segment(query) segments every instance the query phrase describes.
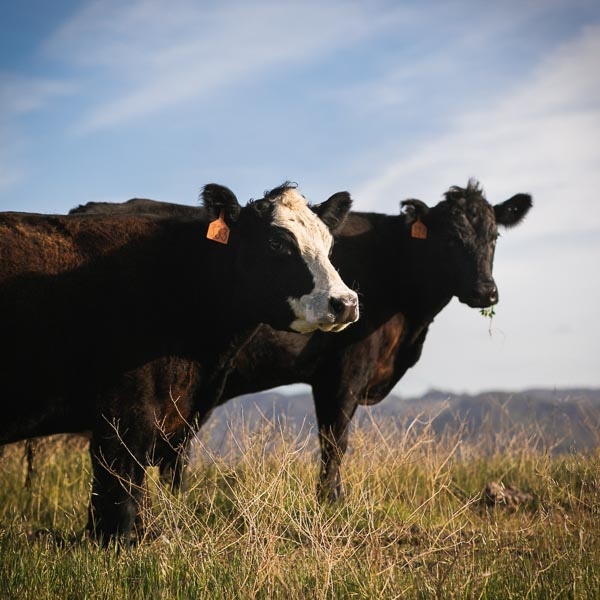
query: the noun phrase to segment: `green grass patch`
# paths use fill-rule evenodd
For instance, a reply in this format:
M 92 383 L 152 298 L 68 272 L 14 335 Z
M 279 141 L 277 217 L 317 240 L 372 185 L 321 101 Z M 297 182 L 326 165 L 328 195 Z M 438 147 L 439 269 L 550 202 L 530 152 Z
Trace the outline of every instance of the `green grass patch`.
M 8 449 L 0 460 L 0 599 L 91 598 L 168 599 L 295 598 L 594 598 L 600 589 L 600 454 L 555 456 L 520 435 L 495 454 L 486 453 L 476 444 L 465 445 L 458 435 L 442 440 L 429 428 L 389 427 L 388 431 L 372 427 L 353 432 L 352 447 L 342 469 L 347 496 L 334 506 L 321 506 L 316 500 L 316 446 L 314 438 L 287 431 L 274 435 L 271 426 L 238 444 L 235 455 L 205 457 L 189 468 L 186 493 L 172 495 L 157 480 L 156 469 L 148 469 L 147 532 L 128 552 L 116 546 L 100 549 L 84 535 L 91 476 L 87 449 L 59 441 L 39 454 L 29 488 L 25 487 L 22 448 Z M 533 501 L 522 507 L 485 506 L 481 492 L 489 481 L 500 481 L 532 494 Z

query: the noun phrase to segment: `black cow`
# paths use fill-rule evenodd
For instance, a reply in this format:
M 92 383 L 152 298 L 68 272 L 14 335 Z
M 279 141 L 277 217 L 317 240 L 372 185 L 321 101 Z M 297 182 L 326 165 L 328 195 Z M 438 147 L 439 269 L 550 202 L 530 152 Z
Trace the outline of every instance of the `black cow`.
M 203 191 L 204 207 L 187 216 L 130 215 L 48 216 L 20 213 L 0 213 L 0 394 L 3 418 L 0 424 L 0 444 L 54 433 L 90 431 L 94 476 L 89 528 L 104 541 L 122 533 L 127 541 L 137 510 L 145 467 L 165 443 L 177 443 L 184 434 L 182 422 L 170 420 L 169 391 L 177 394 L 177 385 L 193 385 L 196 400 L 206 407 L 217 401 L 236 350 L 249 338 L 259 322 L 304 333 L 316 330 L 339 331 L 358 318 L 357 295 L 346 286 L 327 258 L 333 241 L 330 231 L 340 224 L 352 204 L 348 193 L 339 193 L 312 210 L 293 186 L 284 185 L 242 208 L 231 190 L 211 183 Z M 182 366 L 193 360 L 194 371 L 177 366 L 174 387 L 147 396 L 140 392 L 124 394 L 138 370 L 162 356 L 180 357 Z
M 317 332 L 309 336 L 275 331 L 263 325 L 238 355 L 221 400 L 286 384 L 303 382 L 312 385 L 318 423 L 322 455 L 319 494 L 323 499 L 334 500 L 341 494 L 340 464 L 347 446 L 349 425 L 357 406 L 379 403 L 419 359 L 430 324 L 454 296 L 471 307 L 488 307 L 498 302 L 498 291 L 492 276 L 493 257 L 499 226 L 510 227 L 520 223 L 532 205 L 530 195 L 518 194 L 501 204 L 489 205 L 478 182 L 470 181 L 466 188 L 451 187 L 442 202 L 431 208 L 419 200 L 402 201 L 403 214 L 392 216 L 373 213 L 351 213 L 338 236 L 331 260 L 344 279 L 359 291 L 362 315 L 359 323 L 336 336 L 327 336 Z M 161 360 L 145 367 L 130 383 L 133 388 L 152 389 L 153 393 L 162 393 L 177 381 L 178 405 L 194 405 L 195 391 L 180 374 L 180 369 L 189 380 L 198 367 L 191 362 Z M 172 211 L 170 204 L 138 204 L 134 202 L 122 204 L 132 210 Z M 172 465 L 180 454 L 172 451 L 162 456 L 164 468 Z M 199 414 L 199 425 L 210 413 L 210 406 Z M 179 482 L 180 470 L 175 469 L 175 482 Z

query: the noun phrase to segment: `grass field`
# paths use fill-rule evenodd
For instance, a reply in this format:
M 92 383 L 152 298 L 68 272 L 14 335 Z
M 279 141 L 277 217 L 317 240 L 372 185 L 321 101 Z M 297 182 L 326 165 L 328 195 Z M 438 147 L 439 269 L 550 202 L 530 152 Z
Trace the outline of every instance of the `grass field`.
M 59 442 L 42 452 L 29 490 L 24 487 L 25 475 L 21 448 L 10 448 L 0 460 L 0 599 L 158 598 L 374 598 L 600 598 L 600 454 L 554 456 L 524 432 L 507 432 L 502 453 L 484 452 L 478 443 L 464 443 L 458 434 L 439 439 L 429 425 L 408 424 L 381 429 L 373 424 L 354 431 L 343 471 L 346 493 L 343 503 L 323 507 L 315 501 L 317 446 L 314 435 L 266 424 L 257 432 L 242 431 L 231 441 L 232 453 L 219 456 L 200 451 L 187 477 L 187 491 L 175 497 L 157 482 L 156 469 L 148 469 L 149 507 L 146 511 L 146 534 L 129 552 L 114 546 L 102 550 L 84 536 L 90 485 L 90 464 L 85 447 Z M 482 501 L 482 489 L 493 480 L 533 494 L 533 500 L 520 507 L 488 506 Z

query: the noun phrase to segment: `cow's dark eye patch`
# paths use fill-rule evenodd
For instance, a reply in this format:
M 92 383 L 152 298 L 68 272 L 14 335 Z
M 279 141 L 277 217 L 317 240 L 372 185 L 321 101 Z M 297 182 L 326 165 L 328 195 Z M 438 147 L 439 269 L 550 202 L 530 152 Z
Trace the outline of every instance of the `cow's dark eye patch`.
M 283 242 L 279 239 L 275 239 L 273 238 L 269 240 L 269 247 L 272 251 L 276 252 L 280 252 L 281 251 L 283 247 Z
M 297 247 L 296 241 L 293 235 L 284 229 L 276 227 L 277 228 L 273 228 L 272 232 L 267 241 L 269 251 L 273 254 L 280 255 L 287 255 L 292 254 Z

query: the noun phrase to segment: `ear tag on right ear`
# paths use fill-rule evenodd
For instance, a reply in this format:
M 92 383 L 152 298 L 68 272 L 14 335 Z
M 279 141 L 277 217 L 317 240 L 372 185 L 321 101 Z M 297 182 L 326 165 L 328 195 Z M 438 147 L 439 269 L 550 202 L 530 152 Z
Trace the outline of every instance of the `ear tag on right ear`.
M 228 242 L 230 230 L 225 222 L 224 217 L 224 210 L 222 209 L 218 218 L 210 223 L 208 229 L 206 238 L 226 245 Z
M 425 224 L 418 219 L 412 224 L 411 231 L 411 237 L 419 239 L 427 239 L 427 228 Z

